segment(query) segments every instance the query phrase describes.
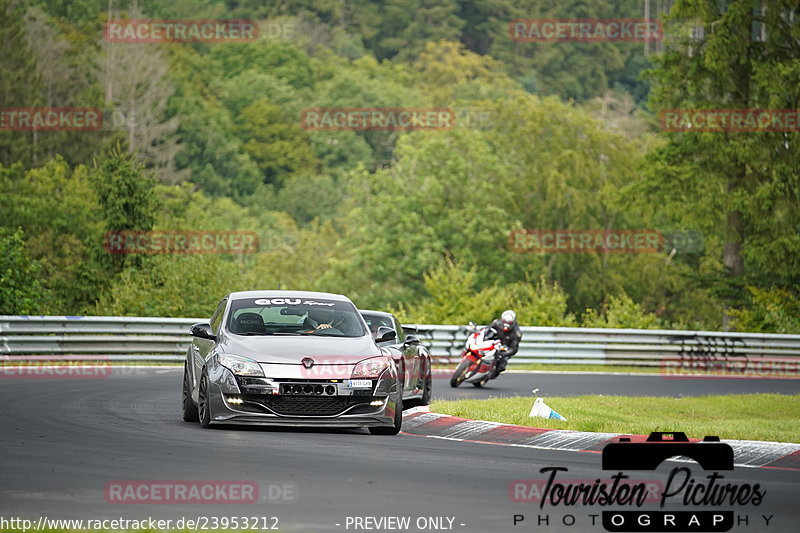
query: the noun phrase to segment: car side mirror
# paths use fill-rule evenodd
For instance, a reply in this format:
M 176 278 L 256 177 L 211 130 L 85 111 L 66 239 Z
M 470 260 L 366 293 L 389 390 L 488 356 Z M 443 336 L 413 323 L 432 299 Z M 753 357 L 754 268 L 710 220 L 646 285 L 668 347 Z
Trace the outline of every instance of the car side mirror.
M 192 336 L 209 340 L 216 341 L 216 337 L 213 333 L 210 324 L 206 323 L 198 323 L 191 326 L 190 332 Z
M 407 336 L 405 342 L 406 346 L 407 345 L 419 344 L 420 342 L 419 338 L 415 335 L 411 334 Z
M 395 330 L 386 326 L 380 326 L 377 331 L 375 337 L 375 342 L 380 343 L 394 340 L 397 338 L 397 334 Z

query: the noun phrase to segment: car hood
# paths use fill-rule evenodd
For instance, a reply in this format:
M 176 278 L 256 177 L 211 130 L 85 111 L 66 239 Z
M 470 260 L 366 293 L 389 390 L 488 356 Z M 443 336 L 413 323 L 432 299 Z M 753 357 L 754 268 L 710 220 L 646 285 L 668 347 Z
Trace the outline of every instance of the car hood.
M 385 354 L 385 351 L 377 347 L 371 336 L 352 338 L 346 338 L 301 336 L 252 336 L 248 337 L 234 336 L 228 336 L 220 343 L 218 348 L 220 352 L 252 358 L 260 363 L 299 364 L 304 357 L 310 357 L 320 364 L 353 364 L 367 357 Z

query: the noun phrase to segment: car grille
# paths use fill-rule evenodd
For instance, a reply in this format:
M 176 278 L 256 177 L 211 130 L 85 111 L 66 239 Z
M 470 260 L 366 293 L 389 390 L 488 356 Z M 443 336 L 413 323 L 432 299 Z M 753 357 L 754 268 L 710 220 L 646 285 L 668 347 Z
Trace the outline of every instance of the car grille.
M 368 406 L 375 398 L 371 396 L 295 396 L 269 395 L 255 398 L 245 398 L 249 401 L 257 403 L 278 414 L 283 415 L 306 416 L 330 416 L 339 414 L 351 407 L 359 405 Z

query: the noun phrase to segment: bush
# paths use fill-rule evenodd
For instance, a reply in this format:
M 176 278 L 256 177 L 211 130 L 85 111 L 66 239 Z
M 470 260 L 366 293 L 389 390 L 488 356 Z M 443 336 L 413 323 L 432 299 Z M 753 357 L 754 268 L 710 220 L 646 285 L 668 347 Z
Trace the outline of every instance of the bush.
M 623 293 L 619 297 L 611 296 L 605 309 L 600 312 L 588 308 L 582 316 L 582 326 L 594 328 L 621 328 L 644 329 L 659 329 L 662 325 L 656 314 L 644 312 L 639 304 L 635 303 L 627 294 Z
M 247 288 L 241 285 L 241 274 L 236 263 L 217 256 L 206 256 L 198 255 L 188 256 L 162 255 L 143 258 L 142 268 L 126 267 L 99 299 L 93 310 L 93 314 L 116 316 L 189 317 L 209 317 L 220 299 L 229 292 Z
M 0 314 L 28 314 L 35 313 L 43 297 L 43 289 L 38 279 L 41 269 L 41 262 L 31 259 L 26 252 L 23 232 L 20 228 L 12 233 L 0 227 Z
M 465 324 L 471 321 L 481 324 L 487 324 L 496 318 L 506 309 L 515 309 L 520 325 L 553 326 L 576 326 L 575 317 L 567 313 L 566 295 L 558 285 L 550 285 L 542 278 L 537 285 L 521 282 L 502 286 L 494 285 L 476 291 L 477 267 L 467 270 L 462 265 L 449 260 L 425 275 L 424 284 L 429 296 L 421 300 L 419 304 L 407 306 L 401 305 L 395 312 L 402 323 L 441 324 Z
M 748 286 L 749 300 L 749 305 L 741 309 L 728 310 L 732 325 L 736 331 L 754 332 L 791 333 L 800 333 L 800 294 L 790 289 L 774 287 L 767 289 Z

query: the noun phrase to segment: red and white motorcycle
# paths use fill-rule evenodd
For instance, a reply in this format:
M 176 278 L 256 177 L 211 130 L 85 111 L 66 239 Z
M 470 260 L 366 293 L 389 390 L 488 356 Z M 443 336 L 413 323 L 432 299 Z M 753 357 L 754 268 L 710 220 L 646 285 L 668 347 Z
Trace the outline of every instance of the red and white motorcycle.
M 470 322 L 470 327 L 467 331 L 472 331 L 468 337 L 463 351 L 461 355 L 461 360 L 450 379 L 450 387 L 457 387 L 462 383 L 470 383 L 476 387 L 481 387 L 494 377 L 496 364 L 501 352 L 506 349 L 497 337 L 497 333 L 494 328 L 488 327 L 478 329 L 474 323 Z

